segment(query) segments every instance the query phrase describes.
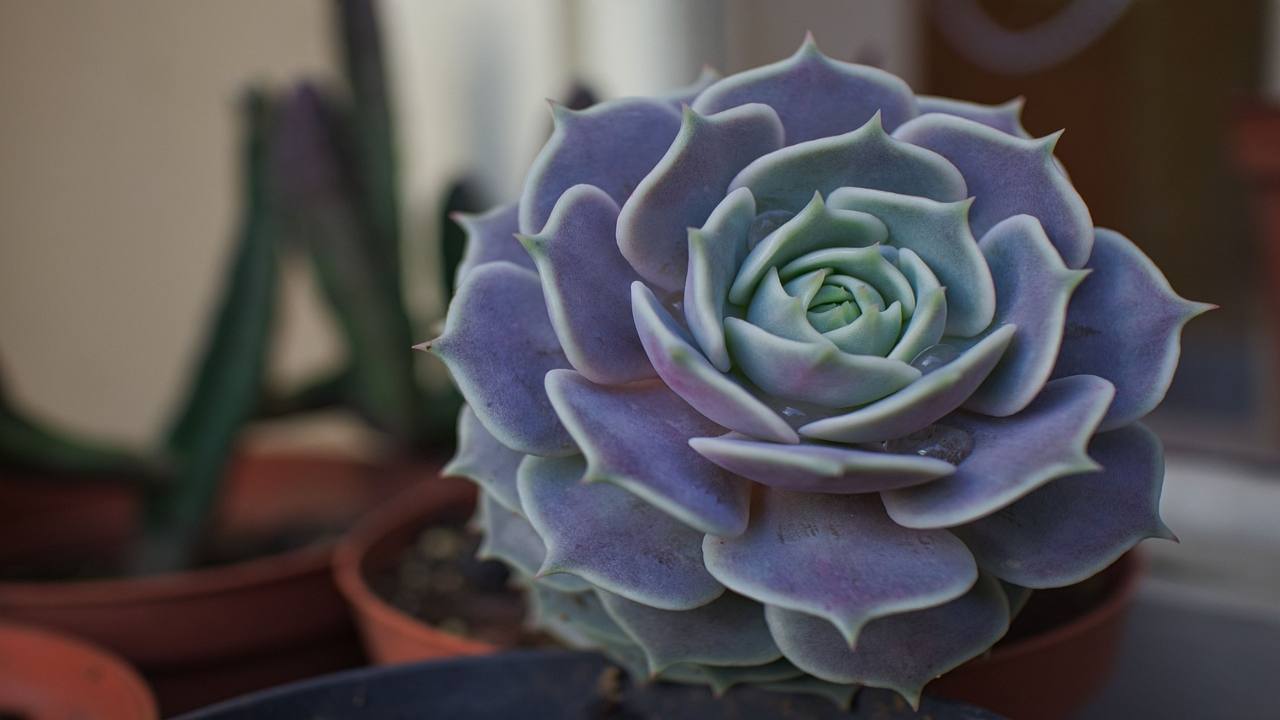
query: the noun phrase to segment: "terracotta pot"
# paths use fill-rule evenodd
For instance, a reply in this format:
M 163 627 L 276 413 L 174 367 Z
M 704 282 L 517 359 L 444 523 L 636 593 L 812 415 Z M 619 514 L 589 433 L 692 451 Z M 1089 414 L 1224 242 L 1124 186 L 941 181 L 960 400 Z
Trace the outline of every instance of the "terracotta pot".
M 971 703 L 992 710 L 1013 720 L 1059 720 L 1075 716 L 1106 684 L 1116 661 L 1126 612 L 1130 606 L 1141 575 L 1142 564 L 1138 554 L 1130 552 L 1101 574 L 1105 591 L 1095 606 L 1066 623 L 1021 639 L 998 645 L 990 654 L 967 663 L 930 684 L 926 692 Z
M 427 524 L 440 521 L 454 521 L 468 517 L 475 502 L 475 488 L 469 483 L 458 478 L 439 477 L 410 489 L 381 511 L 370 515 L 340 541 L 335 553 L 334 571 L 337 584 L 352 610 L 369 658 L 377 664 L 391 664 L 447 657 L 487 654 L 498 651 L 499 647 L 439 630 L 403 612 L 382 599 L 369 585 L 368 578 L 395 564 Z
M 50 720 L 70 718 L 85 720 L 152 720 L 159 717 L 155 701 L 145 682 L 128 664 L 112 655 L 87 643 L 44 630 L 0 622 L 0 716 L 34 720 Z
M 152 682 L 166 715 L 247 691 L 359 664 L 364 658 L 344 603 L 333 582 L 330 568 L 333 542 L 319 542 L 293 550 L 239 563 L 150 577 L 76 581 L 0 583 L 0 616 L 60 630 L 92 640 L 134 662 Z M 234 463 L 214 525 L 214 534 L 223 536 L 309 526 L 347 527 L 370 508 L 437 468 L 390 471 L 347 459 L 297 455 L 247 455 Z M 34 484 L 0 480 L 0 504 L 8 515 L 27 518 L 0 531 L 0 563 L 23 563 L 36 568 L 74 558 L 120 557 L 138 509 L 122 487 L 52 486 L 43 497 Z M 31 511 L 23 513 L 13 499 L 26 500 Z

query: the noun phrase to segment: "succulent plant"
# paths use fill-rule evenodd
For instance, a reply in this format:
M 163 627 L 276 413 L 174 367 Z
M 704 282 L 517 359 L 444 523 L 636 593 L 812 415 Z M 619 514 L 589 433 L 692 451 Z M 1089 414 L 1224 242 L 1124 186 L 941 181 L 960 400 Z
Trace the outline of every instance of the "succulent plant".
M 719 690 L 743 682 L 822 691 L 844 699 L 861 685 L 893 689 L 914 703 L 928 681 L 987 650 L 1000 639 L 1028 590 L 1071 585 L 1100 571 L 1145 537 L 1173 537 L 1158 515 L 1163 467 L 1161 444 L 1138 421 L 1161 401 L 1177 364 L 1181 328 L 1209 306 L 1181 299 L 1133 242 L 1094 223 L 1053 152 L 1059 134 L 1033 139 L 1020 126 L 1018 101 L 993 107 L 918 95 L 887 71 L 830 60 L 809 39 L 790 59 L 659 97 L 610 100 L 578 112 L 554 107 L 555 131 L 534 162 L 518 202 L 466 220 L 468 244 L 444 332 L 425 346 L 445 362 L 468 403 L 459 419 L 460 447 L 448 470 L 480 484 L 484 552 L 507 561 L 526 582 L 538 623 L 572 644 L 599 647 L 641 676 L 705 683 Z

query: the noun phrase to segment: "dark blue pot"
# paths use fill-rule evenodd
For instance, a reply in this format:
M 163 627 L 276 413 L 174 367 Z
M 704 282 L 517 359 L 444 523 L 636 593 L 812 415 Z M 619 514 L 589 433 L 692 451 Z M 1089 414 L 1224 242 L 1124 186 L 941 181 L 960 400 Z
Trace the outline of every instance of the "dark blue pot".
M 663 683 L 635 688 L 626 683 L 611 701 L 600 696 L 600 679 L 609 662 L 597 654 L 562 651 L 527 651 L 343 672 L 252 694 L 182 716 L 179 720 L 389 720 L 433 718 L 467 720 L 520 718 L 524 720 L 712 720 L 719 717 L 758 720 L 824 720 L 830 718 L 876 720 L 925 717 L 941 720 L 1000 720 L 992 713 L 945 700 L 926 698 L 918 715 L 896 696 L 886 691 L 865 689 L 856 697 L 852 711 L 843 711 L 827 699 L 805 695 L 783 695 L 739 686 L 717 699 L 706 688 Z

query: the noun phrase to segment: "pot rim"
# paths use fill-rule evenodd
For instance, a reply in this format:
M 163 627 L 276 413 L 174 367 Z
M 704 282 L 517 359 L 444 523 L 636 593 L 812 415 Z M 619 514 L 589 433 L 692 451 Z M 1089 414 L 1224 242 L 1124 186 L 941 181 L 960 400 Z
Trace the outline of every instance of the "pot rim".
M 333 555 L 333 573 L 338 588 L 358 616 L 365 615 L 392 628 L 398 633 L 434 644 L 448 644 L 454 652 L 461 654 L 492 654 L 502 652 L 505 648 L 442 630 L 405 612 L 386 601 L 371 588 L 365 578 L 365 562 L 372 548 L 389 534 L 431 521 L 433 517 L 474 498 L 476 489 L 466 481 L 442 475 L 407 489 L 379 509 L 364 518 L 338 540 Z
M 143 601 L 160 602 L 197 596 L 213 596 L 236 593 L 250 587 L 267 587 L 290 582 L 300 576 L 322 571 L 331 561 L 338 539 L 322 539 L 290 550 L 223 565 L 170 572 L 146 576 L 57 581 L 0 581 L 0 605 L 37 605 L 45 607 L 68 607 L 94 605 L 134 604 Z M 276 463 L 338 463 L 359 468 L 375 468 L 370 462 L 334 453 L 284 452 L 261 452 L 249 451 L 236 455 Z
M 141 711 L 140 718 L 152 719 L 160 717 L 158 705 L 150 687 L 134 667 L 121 658 L 97 645 L 80 638 L 53 631 L 40 627 L 0 620 L 0 647 L 7 640 L 18 639 L 70 651 L 82 657 L 90 657 L 103 664 L 107 672 L 114 675 L 126 692 L 134 698 L 136 708 Z

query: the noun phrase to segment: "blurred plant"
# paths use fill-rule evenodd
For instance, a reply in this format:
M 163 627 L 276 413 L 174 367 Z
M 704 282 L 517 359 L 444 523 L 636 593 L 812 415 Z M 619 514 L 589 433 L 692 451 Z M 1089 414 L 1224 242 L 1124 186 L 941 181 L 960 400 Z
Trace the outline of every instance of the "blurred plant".
M 391 439 L 397 453 L 436 454 L 452 447 L 459 401 L 449 386 L 433 392 L 417 381 L 410 350 L 415 333 L 403 299 L 400 210 L 390 104 L 376 19 L 370 0 L 334 0 L 349 93 L 324 92 L 305 82 L 283 99 L 255 89 L 243 104 L 244 142 L 242 217 L 239 237 L 203 350 L 182 404 L 154 449 L 131 451 L 80 438 L 27 417 L 0 387 L 0 469 L 19 469 L 42 478 L 111 478 L 136 484 L 144 510 L 134 571 L 155 572 L 187 567 L 196 559 L 212 507 L 241 431 L 249 421 L 335 407 L 350 408 Z M 344 368 L 287 394 L 263 387 L 276 305 L 281 253 L 305 251 L 344 336 L 347 352 Z M 474 209 L 482 199 L 463 181 L 445 198 L 446 212 Z M 444 241 L 441 288 L 451 288 L 462 240 Z

